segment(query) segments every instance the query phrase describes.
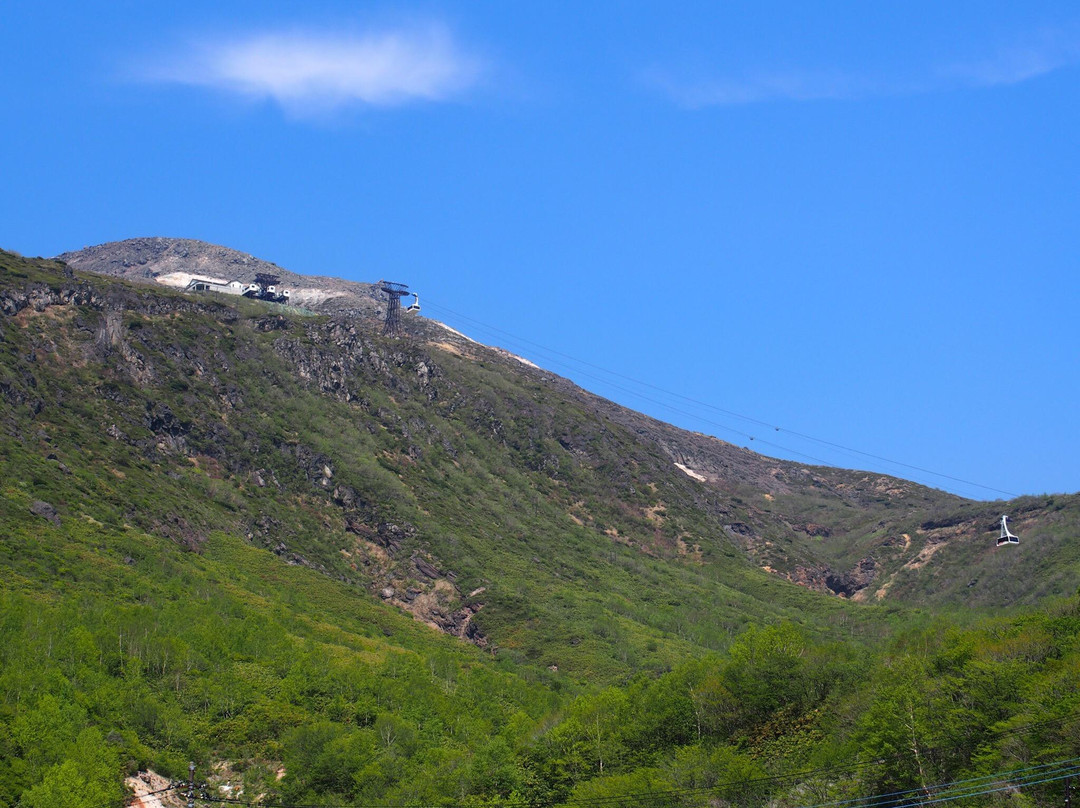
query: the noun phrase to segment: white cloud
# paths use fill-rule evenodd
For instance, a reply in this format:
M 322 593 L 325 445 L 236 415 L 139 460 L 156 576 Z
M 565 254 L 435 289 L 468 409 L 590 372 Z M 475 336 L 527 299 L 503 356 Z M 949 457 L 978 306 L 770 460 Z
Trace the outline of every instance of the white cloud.
M 299 31 L 259 33 L 191 43 L 184 51 L 142 73 L 144 78 L 216 89 L 252 98 L 272 99 L 293 113 L 326 112 L 349 106 L 386 107 L 421 101 L 445 101 L 474 86 L 482 72 L 481 60 L 463 53 L 446 30 L 435 25 L 417 28 L 358 33 Z

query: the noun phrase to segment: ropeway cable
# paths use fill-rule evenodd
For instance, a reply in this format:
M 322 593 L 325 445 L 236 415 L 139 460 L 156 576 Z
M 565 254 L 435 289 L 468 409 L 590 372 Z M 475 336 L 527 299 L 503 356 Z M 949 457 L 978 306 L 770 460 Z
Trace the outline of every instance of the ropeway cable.
M 743 421 L 835 449 L 925 474 L 1012 497 L 1019 496 L 1012 492 L 861 450 L 795 430 L 780 426 L 663 388 L 657 385 L 603 367 L 548 347 L 455 311 L 437 303 L 431 303 L 428 297 L 426 305 L 471 323 L 475 326 L 525 344 L 548 354 L 564 358 L 578 364 L 659 392 L 695 405 L 706 408 Z M 779 444 L 758 437 L 726 425 L 707 420 L 696 414 L 677 409 L 665 403 L 644 396 L 637 392 L 614 384 L 606 379 L 585 373 L 579 369 L 554 360 L 558 364 L 571 368 L 574 372 L 677 412 L 697 419 L 766 445 L 829 465 L 833 464 Z

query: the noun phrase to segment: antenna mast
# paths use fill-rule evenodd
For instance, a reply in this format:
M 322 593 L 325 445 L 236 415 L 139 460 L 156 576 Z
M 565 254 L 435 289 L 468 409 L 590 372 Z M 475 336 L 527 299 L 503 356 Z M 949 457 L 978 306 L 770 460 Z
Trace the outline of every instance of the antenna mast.
M 387 297 L 387 309 L 384 323 L 383 334 L 387 336 L 397 336 L 400 331 L 400 304 L 401 298 L 409 295 L 408 285 L 386 281 L 382 281 L 378 284 L 380 289 Z

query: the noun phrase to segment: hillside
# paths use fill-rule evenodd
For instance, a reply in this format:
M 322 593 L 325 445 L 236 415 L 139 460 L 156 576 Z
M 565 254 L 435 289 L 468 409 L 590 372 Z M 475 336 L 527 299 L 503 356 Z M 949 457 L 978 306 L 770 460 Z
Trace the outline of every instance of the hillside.
M 1069 715 L 1079 709 L 1077 629 L 1077 497 L 1026 498 L 1010 503 L 974 503 L 894 478 L 774 460 L 643 417 L 426 319 L 408 319 L 406 336 L 388 340 L 365 311 L 326 315 L 212 294 L 195 295 L 0 252 L 0 524 L 0 805 L 83 805 L 50 797 L 82 776 L 90 808 L 118 798 L 118 775 L 151 767 L 177 777 L 193 757 L 220 782 L 299 803 L 360 804 L 560 804 L 630 793 L 714 787 L 872 756 L 888 765 L 870 775 L 830 775 L 818 784 L 827 793 L 924 785 L 978 769 L 1080 753 Z M 995 548 L 997 518 L 1008 510 L 1024 540 L 1019 547 Z M 1011 615 L 986 624 L 951 608 L 1013 606 Z M 799 801 L 801 784 L 779 782 L 749 796 Z M 914 768 L 907 750 L 913 732 L 928 755 Z M 1035 738 L 1017 728 L 1052 719 Z
M 538 390 L 576 402 L 583 411 L 630 431 L 632 441 L 644 443 L 701 486 L 676 485 L 696 502 L 692 509 L 728 506 L 715 514 L 723 535 L 759 567 L 806 587 L 864 601 L 932 602 L 977 605 L 1033 603 L 1044 596 L 1072 591 L 1080 581 L 1069 549 L 1059 546 L 1080 524 L 1080 502 L 1075 495 L 983 505 L 889 476 L 774 460 L 710 437 L 681 430 L 589 394 L 555 375 L 513 360 L 512 355 L 476 343 L 432 321 L 413 316 L 409 322 L 415 347 L 424 346 L 427 364 L 447 362 L 446 354 L 501 366 L 510 377 L 526 379 Z M 382 309 L 373 286 L 331 278 L 299 275 L 243 253 L 193 240 L 150 238 L 108 243 L 60 256 L 74 268 L 141 281 L 169 282 L 199 274 L 247 282 L 257 272 L 273 272 L 296 291 L 305 308 L 342 314 L 374 335 Z M 565 452 L 581 453 L 584 446 L 565 442 L 557 424 L 532 401 L 516 398 L 510 420 L 548 419 L 543 425 L 521 425 L 536 452 L 543 439 L 557 444 L 549 455 L 556 464 Z M 1028 538 L 1019 548 L 997 549 L 994 542 L 1000 514 L 1011 511 Z M 312 367 L 300 371 L 307 377 L 324 375 L 315 381 L 324 394 L 342 384 L 331 369 Z M 316 341 L 325 358 L 353 349 L 318 336 Z M 349 365 L 349 356 L 336 356 L 329 364 Z M 627 541 L 647 548 L 649 542 L 630 537 Z M 711 505 L 701 489 L 715 491 Z M 669 468 L 656 471 L 676 478 Z
M 299 316 L 246 300 L 200 298 L 119 283 L 68 280 L 40 265 L 36 277 L 58 285 L 35 293 L 3 292 L 3 308 L 14 312 L 2 391 L 14 406 L 12 432 L 38 440 L 13 445 L 9 457 L 38 472 L 42 485 L 31 493 L 66 516 L 84 514 L 105 524 L 125 523 L 200 551 L 216 530 L 239 535 L 293 563 L 310 566 L 446 630 L 560 670 L 564 676 L 608 678 L 642 668 L 663 668 L 695 647 L 718 647 L 750 621 L 838 610 L 842 605 L 792 587 L 749 564 L 725 526 L 752 525 L 764 535 L 781 527 L 706 490 L 671 463 L 665 452 L 596 410 L 594 398 L 483 346 L 423 339 L 384 340 L 373 321 Z M 417 323 L 417 329 L 458 340 L 435 324 Z M 69 455 L 79 444 L 83 468 Z M 80 478 L 94 481 L 89 489 L 73 485 Z

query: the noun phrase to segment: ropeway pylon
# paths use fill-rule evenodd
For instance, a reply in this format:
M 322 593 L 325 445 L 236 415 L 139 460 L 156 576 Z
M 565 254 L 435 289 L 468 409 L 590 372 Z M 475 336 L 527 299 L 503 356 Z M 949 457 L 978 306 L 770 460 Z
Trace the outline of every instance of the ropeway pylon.
M 399 334 L 400 328 L 400 302 L 401 298 L 410 294 L 407 285 L 403 284 L 385 281 L 380 281 L 378 287 L 387 297 L 387 309 L 384 323 L 383 334 L 387 336 L 395 336 Z

